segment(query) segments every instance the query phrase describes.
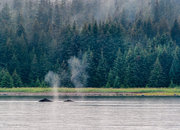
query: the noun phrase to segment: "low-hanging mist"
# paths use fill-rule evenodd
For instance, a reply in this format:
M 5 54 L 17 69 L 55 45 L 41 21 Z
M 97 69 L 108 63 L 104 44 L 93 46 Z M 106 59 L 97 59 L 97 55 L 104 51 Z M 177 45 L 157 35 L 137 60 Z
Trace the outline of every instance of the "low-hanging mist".
M 56 19 L 63 20 L 61 23 L 65 23 L 69 22 L 72 23 L 75 21 L 80 25 L 83 23 L 91 21 L 94 19 L 98 21 L 103 21 L 109 19 L 107 18 L 111 18 L 113 19 L 117 17 L 123 17 L 124 14 L 127 14 L 126 19 L 130 21 L 132 21 L 136 19 L 138 14 L 140 13 L 142 18 L 143 16 L 146 20 L 147 18 L 152 16 L 153 9 L 156 2 L 157 1 L 159 1 L 159 5 L 161 4 L 164 9 L 159 13 L 161 13 L 161 17 L 167 19 L 167 17 L 171 24 L 175 17 L 179 17 L 180 11 L 179 0 L 171 0 L 170 4 L 168 0 L 46 0 L 40 1 L 42 0 L 1 0 L 0 5 L 0 10 L 6 3 L 10 6 L 9 7 L 13 9 L 12 13 L 15 14 L 16 10 L 25 16 L 27 15 L 28 11 L 32 11 L 31 17 L 36 19 L 36 15 L 39 7 L 44 10 L 41 10 L 44 16 L 46 12 L 50 14 L 52 18 L 57 16 L 52 15 L 52 13 L 59 14 L 60 16 L 61 17 Z M 48 11 L 47 7 L 45 6 L 51 6 L 51 10 Z M 44 2 L 42 1 L 46 1 L 45 5 Z M 24 18 L 25 22 L 28 17 L 27 17 L 25 20 Z

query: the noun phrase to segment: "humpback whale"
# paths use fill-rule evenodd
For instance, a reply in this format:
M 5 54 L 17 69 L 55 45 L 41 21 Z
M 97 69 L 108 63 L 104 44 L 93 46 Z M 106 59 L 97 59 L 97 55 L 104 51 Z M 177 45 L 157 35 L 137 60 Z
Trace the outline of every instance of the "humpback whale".
M 73 100 L 69 99 L 68 99 L 63 102 L 75 102 Z
M 46 98 L 42 98 L 44 99 L 39 100 L 39 102 L 52 102 L 52 101 Z

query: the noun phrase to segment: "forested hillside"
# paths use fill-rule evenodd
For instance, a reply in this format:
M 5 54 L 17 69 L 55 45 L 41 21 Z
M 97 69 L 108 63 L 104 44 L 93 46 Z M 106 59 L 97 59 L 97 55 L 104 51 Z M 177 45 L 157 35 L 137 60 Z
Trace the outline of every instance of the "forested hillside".
M 86 62 L 85 70 L 87 75 L 87 82 L 83 83 L 84 87 L 111 87 L 115 88 L 128 87 L 171 87 L 180 85 L 180 0 L 89 0 L 56 0 L 52 1 L 46 0 L 1 0 L 0 23 L 0 87 L 43 87 L 48 86 L 44 80 L 45 75 L 50 71 L 58 73 L 61 79 L 61 86 L 70 87 L 75 87 L 71 81 L 71 72 L 69 62 L 72 57 L 77 57 L 84 63 Z

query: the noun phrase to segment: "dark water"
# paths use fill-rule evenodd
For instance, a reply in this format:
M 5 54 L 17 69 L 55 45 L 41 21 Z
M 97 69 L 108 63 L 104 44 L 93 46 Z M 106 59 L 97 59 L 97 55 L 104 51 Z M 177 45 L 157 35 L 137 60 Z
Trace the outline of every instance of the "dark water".
M 146 97 L 140 98 L 128 97 L 106 98 L 108 97 L 98 98 L 92 97 L 80 99 L 81 98 L 72 98 L 76 101 L 68 104 L 62 101 L 67 98 L 61 98 L 59 102 L 49 103 L 40 103 L 36 101 L 43 97 L 0 97 L 0 130 L 180 130 L 180 102 L 178 97 L 162 97 L 164 98 L 156 97 L 150 98 Z

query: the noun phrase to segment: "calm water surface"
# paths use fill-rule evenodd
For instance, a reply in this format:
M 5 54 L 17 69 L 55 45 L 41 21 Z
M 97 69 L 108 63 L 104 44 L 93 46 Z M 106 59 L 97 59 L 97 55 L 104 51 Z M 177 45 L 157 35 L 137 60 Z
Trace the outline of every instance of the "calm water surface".
M 116 98 L 93 98 L 95 97 L 79 99 L 74 98 L 75 102 L 69 103 L 64 103 L 62 97 L 59 102 L 49 103 L 40 103 L 36 101 L 42 98 L 40 97 L 0 97 L 0 130 L 180 130 L 180 102 L 178 97 L 166 97 L 162 98 L 158 97 L 149 98 L 145 97 L 141 98 L 128 97 L 124 98 L 120 97 Z

